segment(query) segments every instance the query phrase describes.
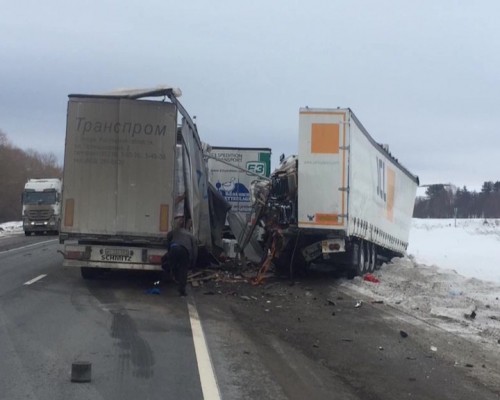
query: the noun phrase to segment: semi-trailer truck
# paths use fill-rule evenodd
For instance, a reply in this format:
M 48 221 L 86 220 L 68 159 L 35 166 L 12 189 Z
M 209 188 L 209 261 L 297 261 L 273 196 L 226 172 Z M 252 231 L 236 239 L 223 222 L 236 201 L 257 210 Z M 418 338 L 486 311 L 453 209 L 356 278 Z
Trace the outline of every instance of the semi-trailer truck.
M 56 178 L 48 178 L 44 179 L 29 179 L 26 183 L 22 195 L 22 209 L 23 229 L 26 236 L 36 233 L 52 233 L 57 234 L 59 233 L 61 217 L 61 192 L 62 184 L 60 179 Z
M 77 94 L 69 95 L 63 177 L 63 218 L 60 233 L 60 242 L 64 243 L 63 266 L 80 268 L 83 278 L 93 278 L 99 269 L 120 269 L 161 270 L 161 259 L 166 251 L 165 244 L 166 234 L 172 229 L 174 217 L 183 217 L 192 221 L 192 230 L 200 245 L 211 251 L 211 223 L 209 214 L 208 187 L 206 164 L 196 126 L 178 99 L 181 90 L 171 87 L 161 87 L 152 89 L 126 90 L 97 95 Z M 152 98 L 162 97 L 163 102 Z
M 348 266 L 351 273 L 358 274 L 373 271 L 380 258 L 403 254 L 407 248 L 414 202 L 419 180 L 398 161 L 388 150 L 388 146 L 376 142 L 350 109 L 301 108 L 299 114 L 299 137 L 298 156 L 282 158 L 280 167 L 272 173 L 270 184 L 260 184 L 256 196 L 260 204 L 266 204 L 259 209 L 260 223 L 266 227 L 269 248 L 274 240 L 273 252 L 275 265 L 280 269 L 292 273 L 306 268 L 312 263 L 317 262 Z

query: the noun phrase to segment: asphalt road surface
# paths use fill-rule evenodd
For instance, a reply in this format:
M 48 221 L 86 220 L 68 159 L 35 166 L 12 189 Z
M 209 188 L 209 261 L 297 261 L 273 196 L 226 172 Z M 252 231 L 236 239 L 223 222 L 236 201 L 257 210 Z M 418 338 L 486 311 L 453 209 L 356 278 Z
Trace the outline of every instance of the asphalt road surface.
M 366 303 L 362 308 L 353 308 L 355 299 L 338 288 L 333 279 L 313 279 L 290 287 L 286 281 L 257 288 L 247 285 L 209 283 L 201 288 L 189 288 L 188 298 L 178 298 L 174 284 L 162 283 L 159 295 L 147 293 L 157 278 L 155 274 L 122 272 L 108 273 L 93 281 L 83 281 L 78 270 L 63 268 L 57 237 L 17 235 L 0 239 L 0 399 L 329 399 L 499 399 L 500 366 L 497 355 L 390 308 Z M 78 360 L 92 363 L 92 378 L 90 383 L 71 383 L 71 364 Z M 429 349 L 430 342 L 439 349 L 435 353 Z M 409 337 L 402 338 L 400 330 L 407 332 Z M 334 299 L 335 305 L 328 303 L 327 299 Z

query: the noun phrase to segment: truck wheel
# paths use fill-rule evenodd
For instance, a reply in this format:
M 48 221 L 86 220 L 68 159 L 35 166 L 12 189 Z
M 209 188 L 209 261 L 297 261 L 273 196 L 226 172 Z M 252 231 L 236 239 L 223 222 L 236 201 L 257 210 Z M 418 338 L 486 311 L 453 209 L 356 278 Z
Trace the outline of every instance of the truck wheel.
M 356 266 L 356 274 L 362 276 L 366 271 L 367 263 L 367 259 L 366 246 L 364 241 L 360 240 L 358 244 L 358 254 Z
M 376 268 L 377 264 L 377 245 L 376 245 L 372 243 L 369 244 L 370 248 L 370 254 L 369 269 L 368 269 L 370 273 L 374 272 Z
M 98 270 L 95 268 L 85 267 L 81 267 L 80 269 L 82 278 L 88 280 L 95 279 L 97 275 Z

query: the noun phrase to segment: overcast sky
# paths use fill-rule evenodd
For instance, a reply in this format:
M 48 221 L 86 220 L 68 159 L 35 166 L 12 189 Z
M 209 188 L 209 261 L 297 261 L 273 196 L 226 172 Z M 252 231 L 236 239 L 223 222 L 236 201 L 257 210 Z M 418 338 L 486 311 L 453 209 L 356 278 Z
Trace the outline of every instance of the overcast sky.
M 146 87 L 167 84 L 182 88 L 183 95 L 180 99 L 191 115 L 196 115 L 201 139 L 213 145 L 271 147 L 274 161 L 282 154 L 297 153 L 298 111 L 300 107 L 350 107 L 376 141 L 389 144 L 392 153 L 424 183 L 449 182 L 478 189 L 484 180 L 500 180 L 500 21 L 500 2 L 496 0 L 470 2 L 456 0 L 382 1 L 288 0 L 216 1 L 138 1 L 124 0 L 77 1 L 26 0 L 21 2 L 4 2 L 0 16 L 0 128 L 17 147 L 55 153 L 62 164 L 64 141 L 67 94 L 72 93 L 97 93 L 125 87 Z

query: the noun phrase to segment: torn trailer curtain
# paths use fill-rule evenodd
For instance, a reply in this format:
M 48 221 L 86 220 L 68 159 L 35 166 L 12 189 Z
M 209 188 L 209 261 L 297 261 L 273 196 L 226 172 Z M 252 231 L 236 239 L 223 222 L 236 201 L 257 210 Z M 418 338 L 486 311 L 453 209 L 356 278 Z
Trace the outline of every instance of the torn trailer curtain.
M 208 190 L 209 196 L 210 218 L 211 225 L 212 243 L 214 247 L 218 247 L 221 251 L 223 248 L 222 237 L 222 233 L 225 226 L 226 217 L 227 213 L 231 208 L 231 206 L 220 193 L 213 185 L 209 183 Z
M 203 154 L 201 142 L 196 131 L 193 129 L 193 125 L 189 124 L 187 120 L 183 117 L 181 130 L 181 134 L 184 145 L 183 158 L 183 163 L 187 198 L 190 216 L 193 224 L 193 234 L 199 241 L 203 245 L 210 251 L 212 247 L 209 205 L 207 169 Z

